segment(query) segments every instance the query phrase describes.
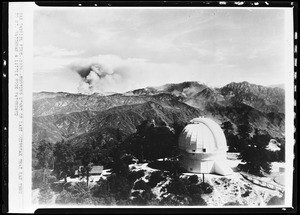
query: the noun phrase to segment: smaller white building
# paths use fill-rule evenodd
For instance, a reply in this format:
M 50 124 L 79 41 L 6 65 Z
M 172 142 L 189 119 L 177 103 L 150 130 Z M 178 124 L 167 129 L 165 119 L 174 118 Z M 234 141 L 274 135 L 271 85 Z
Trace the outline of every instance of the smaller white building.
M 222 175 L 227 175 L 233 173 L 232 169 L 227 165 L 227 160 L 226 156 L 227 148 L 227 144 L 225 136 L 220 126 L 214 121 L 212 119 L 200 117 L 192 120 L 190 122 L 183 130 L 179 137 L 179 147 L 183 154 L 183 157 L 181 161 L 184 167 L 188 171 L 198 173 L 214 173 Z

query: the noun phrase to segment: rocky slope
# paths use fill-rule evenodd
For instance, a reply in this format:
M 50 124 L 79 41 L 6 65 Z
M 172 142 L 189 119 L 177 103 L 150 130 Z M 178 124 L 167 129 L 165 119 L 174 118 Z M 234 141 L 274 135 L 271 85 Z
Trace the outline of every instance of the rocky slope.
M 249 82 L 245 82 L 237 83 L 233 82 L 220 89 L 221 94 L 227 99 L 240 102 L 248 105 L 257 109 L 261 111 L 270 113 L 271 112 L 277 112 L 284 113 L 284 102 L 285 97 L 284 90 L 280 88 L 276 87 L 275 88 L 267 87 L 262 86 L 248 83 Z
M 176 121 L 179 122 L 186 122 L 202 114 L 201 111 L 180 102 L 173 102 L 172 106 L 150 101 L 141 104 L 125 105 L 116 107 L 103 111 L 90 111 L 74 112 L 66 114 L 54 114 L 45 116 L 33 117 L 33 141 L 36 142 L 46 138 L 47 141 L 54 142 L 59 141 L 63 139 L 68 140 L 77 137 L 86 136 L 86 134 L 94 135 L 101 132 L 108 135 L 120 131 L 122 135 L 127 135 L 134 132 L 137 125 L 141 124 L 141 122 L 147 119 L 153 120 L 158 124 L 170 125 Z
M 158 87 L 149 87 L 135 90 L 122 94 L 102 95 L 95 93 L 91 95 L 63 93 L 65 92 L 53 93 L 48 92 L 34 93 L 33 98 L 33 142 L 37 142 L 44 139 L 54 143 L 63 139 L 76 143 L 84 140 L 91 139 L 95 141 L 99 138 L 99 133 L 113 137 L 117 132 L 124 136 L 134 132 L 137 125 L 146 119 L 153 120 L 158 124 L 165 124 L 170 125 L 175 122 L 187 122 L 193 118 L 200 116 L 205 116 L 213 118 L 219 123 L 226 121 L 230 121 L 235 125 L 244 124 L 247 120 L 255 128 L 265 130 L 274 137 L 284 137 L 284 127 L 285 123 L 284 106 L 284 89 L 267 87 L 251 84 L 247 82 L 237 83 L 231 83 L 221 88 L 212 88 L 198 82 L 184 82 L 177 84 L 168 84 Z

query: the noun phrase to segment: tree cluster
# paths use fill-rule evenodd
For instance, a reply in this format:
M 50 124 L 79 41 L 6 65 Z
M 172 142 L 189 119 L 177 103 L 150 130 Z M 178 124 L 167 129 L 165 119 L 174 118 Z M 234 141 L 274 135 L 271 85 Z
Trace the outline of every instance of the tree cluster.
M 125 141 L 124 145 L 130 154 L 134 156 L 140 161 L 155 161 L 156 159 L 163 158 L 163 159 L 168 158 L 174 157 L 178 155 L 178 147 L 177 137 L 183 128 L 183 125 L 176 123 L 172 126 L 175 128 L 171 128 L 167 126 L 156 126 L 148 120 L 144 120 L 137 128 L 136 132 L 128 137 Z
M 175 195 L 177 189 L 181 187 L 188 190 L 185 197 L 188 197 L 188 204 L 204 204 L 200 195 L 203 189 L 192 177 L 190 181 L 182 181 L 179 179 L 182 169 L 178 161 L 174 161 L 179 154 L 177 148 L 179 135 L 184 126 L 183 124 L 175 123 L 171 127 L 164 125 L 157 126 L 147 120 L 136 127 L 136 132 L 125 139 L 119 138 L 115 139 L 101 138 L 96 141 L 88 141 L 88 138 L 77 144 L 71 144 L 67 141 L 61 141 L 54 144 L 42 141 L 36 145 L 34 152 L 34 167 L 33 180 L 34 188 L 40 188 L 40 202 L 46 203 L 51 200 L 53 191 L 59 193 L 55 203 L 64 204 L 97 204 L 107 205 L 111 204 L 124 205 L 146 205 L 173 204 L 167 200 L 158 201 L 151 190 L 159 183 L 166 180 L 169 177 L 173 178 L 173 187 L 166 188 Z M 157 171 L 150 174 L 148 183 L 141 179 L 145 173 L 143 170 L 137 171 L 129 170 L 129 164 L 134 163 L 136 159 L 141 162 L 148 161 L 153 165 L 157 165 L 163 168 L 162 171 Z M 91 169 L 93 165 L 102 165 L 106 168 L 111 168 L 111 174 L 105 179 L 101 179 L 90 189 L 88 183 Z M 67 177 L 74 177 L 75 170 L 80 170 L 81 177 L 86 177 L 87 183 L 82 182 L 74 183 L 68 182 Z M 194 193 L 192 185 L 202 190 L 198 194 Z M 64 179 L 64 183 L 53 183 L 61 179 Z M 184 200 L 176 199 L 184 204 Z M 161 158 L 165 161 L 156 161 Z
M 268 133 L 252 128 L 249 122 L 237 126 L 236 133 L 232 123 L 226 120 L 222 125 L 227 141 L 229 147 L 229 151 L 234 152 L 240 152 L 239 158 L 246 164 L 239 165 L 240 169 L 246 172 L 260 176 L 266 173 L 270 173 L 271 167 L 270 162 L 279 161 L 284 161 L 285 148 L 284 143 L 280 145 L 280 150 L 274 152 L 267 150 L 267 146 L 272 138 Z M 284 142 L 283 139 L 279 141 Z
M 209 184 L 205 182 L 201 182 L 200 184 L 198 178 L 195 174 L 194 176 L 190 176 L 188 179 L 184 178 L 175 177 L 171 178 L 171 179 L 170 183 L 165 186 L 164 189 L 166 189 L 167 193 L 168 193 L 172 194 L 164 198 L 161 202 L 162 205 L 206 205 L 206 203 L 202 197 L 200 196 L 203 194 L 207 194 L 213 192 L 213 187 Z

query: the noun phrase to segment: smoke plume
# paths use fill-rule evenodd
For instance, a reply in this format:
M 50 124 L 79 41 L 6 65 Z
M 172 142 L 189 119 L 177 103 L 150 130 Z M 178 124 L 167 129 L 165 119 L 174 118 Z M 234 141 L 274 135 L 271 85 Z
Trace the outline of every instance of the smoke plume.
M 96 92 L 103 93 L 107 91 L 107 89 L 116 90 L 118 85 L 121 84 L 123 77 L 125 74 L 125 69 L 122 75 L 122 68 L 113 68 L 103 64 L 97 63 L 89 63 L 91 64 L 81 65 L 72 65 L 71 68 L 74 71 L 78 73 L 78 74 L 81 78 L 81 82 L 79 83 L 78 90 L 80 93 L 89 94 Z
M 145 59 L 139 58 L 131 58 L 123 59 L 115 55 L 101 55 L 76 61 L 69 65 L 67 69 L 78 74 L 80 78 L 80 82 L 78 86 L 78 92 L 85 94 L 91 94 L 95 92 L 102 93 L 110 93 L 114 92 L 119 93 L 123 93 L 135 89 L 137 89 L 149 86 L 159 86 L 168 83 L 177 83 L 190 80 L 193 80 L 198 72 L 198 66 L 190 65 L 191 66 L 184 65 L 164 63 L 150 62 Z

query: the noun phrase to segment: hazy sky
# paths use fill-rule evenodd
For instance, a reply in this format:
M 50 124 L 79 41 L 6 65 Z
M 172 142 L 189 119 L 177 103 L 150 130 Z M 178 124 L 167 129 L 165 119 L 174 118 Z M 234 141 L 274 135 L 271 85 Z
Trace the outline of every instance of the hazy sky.
M 257 84 L 266 85 L 279 84 L 284 82 L 284 73 L 286 68 L 285 49 L 288 42 L 285 27 L 285 11 L 281 9 L 186 9 L 182 8 L 176 9 L 131 9 L 101 8 L 81 9 L 44 9 L 35 12 L 34 21 L 34 91 L 60 91 L 89 93 L 93 91 L 122 92 L 148 86 L 157 86 L 167 83 L 187 81 L 198 81 L 213 86 L 222 86 L 233 81 L 237 82 L 246 81 Z

